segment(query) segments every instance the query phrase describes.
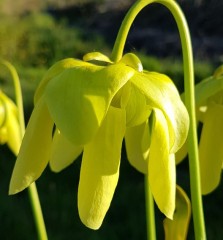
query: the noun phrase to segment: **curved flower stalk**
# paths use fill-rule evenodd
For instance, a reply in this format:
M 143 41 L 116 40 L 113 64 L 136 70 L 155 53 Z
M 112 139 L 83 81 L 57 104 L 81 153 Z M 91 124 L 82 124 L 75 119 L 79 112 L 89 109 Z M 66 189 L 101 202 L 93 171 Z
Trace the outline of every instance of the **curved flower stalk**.
M 12 152 L 16 155 L 18 154 L 22 138 L 21 138 L 19 122 L 18 117 L 18 111 L 17 107 L 11 99 L 9 98 L 0 90 L 0 144 L 4 144 L 6 143 Z
M 195 87 L 197 111 L 197 117 L 200 122 L 203 123 L 201 135 L 199 145 L 200 165 L 201 177 L 201 188 L 203 194 L 207 194 L 213 191 L 218 185 L 220 181 L 223 161 L 223 143 L 222 139 L 223 125 L 223 66 L 221 66 L 215 71 L 214 75 L 202 81 Z
M 71 59 L 65 59 L 58 62 L 49 69 L 36 91 L 34 100 L 35 106 L 29 122 L 13 172 L 10 185 L 10 193 L 13 194 L 23 190 L 39 177 L 49 162 L 53 171 L 57 172 L 68 166 L 83 152 L 79 186 L 78 191 L 78 208 L 80 217 L 83 223 L 90 228 L 95 229 L 99 228 L 109 207 L 118 181 L 122 142 L 124 137 L 129 161 L 135 168 L 144 173 L 148 172 L 151 191 L 160 210 L 169 218 L 173 217 L 175 206 L 175 167 L 174 154 L 183 144 L 187 135 L 189 122 L 188 114 L 172 81 L 165 75 L 153 72 L 144 71 L 140 60 L 133 54 L 125 54 L 120 61 L 114 63 L 106 56 L 97 52 L 85 54 L 83 60 Z

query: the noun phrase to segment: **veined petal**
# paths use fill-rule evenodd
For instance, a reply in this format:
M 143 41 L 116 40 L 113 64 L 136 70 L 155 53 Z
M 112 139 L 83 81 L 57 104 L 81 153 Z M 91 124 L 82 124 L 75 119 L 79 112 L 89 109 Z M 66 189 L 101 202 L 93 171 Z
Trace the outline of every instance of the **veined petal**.
M 191 204 L 189 198 L 181 187 L 177 186 L 176 197 L 176 211 L 175 209 L 173 220 L 166 218 L 163 223 L 164 224 L 165 236 L 165 240 L 186 240 L 191 216 Z
M 143 124 L 134 127 L 128 128 L 126 129 L 125 138 L 125 142 L 127 157 L 131 165 L 137 169 L 139 171 L 145 174 L 147 173 L 148 164 L 147 159 L 149 150 L 150 142 L 150 134 L 149 129 L 148 122 L 144 122 Z
M 131 79 L 131 81 L 146 97 L 150 106 L 162 110 L 167 120 L 169 132 L 170 139 L 170 143 L 169 147 L 170 147 L 172 153 L 174 153 L 182 146 L 186 139 L 188 131 L 189 125 L 189 117 L 186 108 L 181 100 L 178 92 L 175 86 L 171 80 L 165 75 L 153 72 L 146 72 L 142 73 L 138 73 L 134 75 Z
M 128 67 L 121 63 L 119 63 L 107 67 L 93 66 L 89 66 L 67 69 L 57 77 L 53 79 L 47 84 L 45 96 L 49 110 L 56 125 L 67 139 L 76 145 L 83 145 L 89 142 L 96 133 L 107 111 L 112 99 L 116 93 L 132 76 L 135 72 L 132 68 Z
M 10 187 L 9 194 L 14 194 L 24 189 L 30 185 L 34 181 L 39 177 L 45 168 L 49 160 L 51 144 L 52 140 L 52 134 L 53 122 L 49 114 L 49 112 L 43 98 L 41 98 L 36 105 L 29 121 L 22 143 L 18 157 L 15 164 L 10 183 Z
M 149 181 L 152 193 L 157 204 L 159 208 L 168 218 L 172 219 L 175 207 L 175 196 L 176 182 L 175 163 L 174 154 L 169 154 L 169 136 L 168 125 L 165 117 L 161 110 L 157 109 L 154 109 L 153 120 L 153 126 L 151 134 L 151 143 L 150 148 L 148 169 Z
M 58 172 L 62 170 L 68 166 L 80 155 L 83 150 L 83 146 L 76 146 L 73 144 L 63 136 L 63 135 L 57 128 L 54 134 L 51 152 L 51 155 L 49 163 L 52 171 Z
M 84 147 L 84 150 L 81 168 L 80 179 L 78 193 L 78 204 L 79 214 L 82 221 L 87 227 L 94 229 L 98 229 L 101 225 L 105 215 L 109 207 L 118 181 L 122 142 L 125 131 L 125 111 L 121 109 L 110 107 L 106 116 L 96 136 L 89 144 Z
M 43 94 L 45 88 L 49 81 L 55 77 L 61 74 L 64 70 L 75 67 L 86 66 L 93 65 L 77 59 L 69 58 L 68 58 L 57 62 L 48 70 L 40 83 L 35 93 L 34 99 L 34 103 L 36 103 Z
M 223 106 L 218 104 L 213 103 L 208 105 L 208 109 L 205 116 L 199 146 L 200 165 L 201 181 L 201 189 L 203 194 L 207 194 L 213 191 L 219 184 L 221 175 L 223 158 L 223 140 L 222 136 L 223 128 Z

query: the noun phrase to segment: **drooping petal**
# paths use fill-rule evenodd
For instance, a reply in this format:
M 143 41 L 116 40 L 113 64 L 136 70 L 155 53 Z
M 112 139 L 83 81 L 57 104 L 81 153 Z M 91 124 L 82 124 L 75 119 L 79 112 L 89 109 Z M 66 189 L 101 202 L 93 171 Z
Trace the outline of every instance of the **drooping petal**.
M 162 110 L 167 120 L 170 138 L 170 144 L 171 152 L 174 153 L 182 146 L 186 139 L 188 131 L 189 125 L 189 117 L 186 108 L 181 100 L 178 92 L 175 86 L 171 80 L 165 75 L 153 72 L 145 72 L 143 73 L 139 73 L 134 75 L 131 79 L 131 81 L 146 97 L 150 106 Z
M 36 103 L 42 95 L 46 86 L 50 80 L 62 73 L 65 70 L 73 67 L 86 66 L 93 65 L 80 60 L 78 59 L 68 58 L 57 62 L 48 70 L 40 83 L 35 93 L 34 98 L 34 103 Z
M 210 77 L 206 79 L 195 85 L 195 96 L 196 106 L 200 106 L 201 104 L 205 103 L 208 98 L 223 90 L 223 77 L 216 78 L 212 77 Z
M 19 154 L 14 167 L 11 179 L 10 184 L 9 194 L 14 194 L 24 189 L 30 185 L 34 181 L 39 177 L 45 168 L 49 160 L 52 138 L 52 134 L 53 122 L 49 114 L 49 112 L 45 102 L 43 98 L 41 98 L 36 105 L 34 109 L 28 124 L 22 143 Z
M 8 136 L 7 137 L 8 145 L 12 152 L 17 156 L 21 145 L 22 139 L 20 127 L 17 116 L 16 117 L 12 110 L 11 112 L 10 109 L 7 114 L 8 115 L 6 119 L 6 123 L 7 133 Z
M 147 160 L 150 144 L 150 138 L 149 127 L 147 121 L 142 124 L 134 127 L 128 128 L 126 129 L 125 138 L 125 142 L 127 157 L 131 165 L 137 169 L 139 171 L 145 174 L 147 173 L 148 164 Z
M 68 166 L 80 155 L 83 150 L 83 146 L 76 146 L 73 144 L 63 136 L 61 132 L 57 129 L 54 134 L 53 139 L 52 147 L 51 151 L 51 155 L 49 163 L 50 163 L 51 170 L 55 172 L 58 172 L 62 170 Z
M 201 189 L 203 194 L 207 194 L 213 191 L 219 184 L 221 175 L 223 158 L 223 138 L 221 133 L 223 132 L 223 106 L 215 103 L 211 103 L 213 104 L 209 104 L 208 109 L 205 116 L 199 146 L 200 165 L 201 183 Z
M 0 92 L 1 114 L 3 119 L 2 120 L 0 128 L 2 128 L 1 131 L 1 140 L 6 140 L 9 147 L 13 153 L 17 156 L 21 144 L 22 138 L 22 136 L 18 118 L 18 110 L 14 102 L 9 98 L 2 92 Z M 5 132 L 5 137 L 4 135 Z
M 68 69 L 52 80 L 47 84 L 45 96 L 49 110 L 57 126 L 66 138 L 76 145 L 83 145 L 89 142 L 96 133 L 107 111 L 112 99 L 116 93 L 131 77 L 136 72 L 131 68 L 120 63 L 105 67 L 96 66 L 91 67 L 87 66 Z
M 143 95 L 141 91 L 132 84 L 129 81 L 130 89 L 130 94 L 129 99 L 127 103 L 125 108 L 126 110 L 126 123 L 127 127 L 131 127 L 136 126 L 141 124 L 147 120 L 151 112 L 151 108 L 152 107 L 148 106 L 146 97 Z
M 152 193 L 157 204 L 159 208 L 168 218 L 172 219 L 175 207 L 175 192 L 176 184 L 175 163 L 174 154 L 170 154 L 169 149 L 169 134 L 167 121 L 162 111 L 158 109 L 154 109 L 153 120 L 153 126 L 151 134 L 151 143 L 150 148 L 148 169 L 149 181 Z
M 175 154 L 175 161 L 176 165 L 182 162 L 186 157 L 188 153 L 188 149 L 187 140 L 183 145 Z
M 101 225 L 105 215 L 109 207 L 118 181 L 122 142 L 125 130 L 125 111 L 121 109 L 110 107 L 106 116 L 96 136 L 89 144 L 85 146 L 82 161 L 78 194 L 78 204 L 79 214 L 82 221 L 87 227 L 94 229 L 98 229 Z
M 165 236 L 165 240 L 186 240 L 191 216 L 191 204 L 189 198 L 181 187 L 177 186 L 176 190 L 176 208 L 174 214 L 173 220 L 166 218 L 163 223 L 164 224 Z

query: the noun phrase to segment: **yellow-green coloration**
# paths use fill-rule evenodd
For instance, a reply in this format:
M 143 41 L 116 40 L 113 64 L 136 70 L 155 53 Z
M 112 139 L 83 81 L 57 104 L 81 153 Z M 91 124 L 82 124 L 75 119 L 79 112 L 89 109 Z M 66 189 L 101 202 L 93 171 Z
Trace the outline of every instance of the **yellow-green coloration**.
M 66 59 L 58 62 L 50 68 L 41 82 L 35 94 L 35 106 L 26 130 L 19 155 L 15 165 L 10 184 L 10 195 L 23 190 L 39 177 L 49 162 L 53 171 L 58 172 L 69 165 L 83 152 L 78 195 L 78 207 L 80 218 L 85 225 L 93 229 L 98 229 L 101 225 L 110 204 L 118 181 L 122 144 L 124 137 L 128 157 L 132 165 L 143 173 L 148 173 L 152 194 L 160 210 L 169 218 L 173 217 L 175 206 L 175 173 L 174 154 L 183 144 L 187 136 L 189 121 L 187 112 L 173 83 L 167 76 L 153 72 L 144 71 L 140 60 L 133 54 L 127 54 L 119 61 L 114 63 L 101 53 L 90 53 L 84 56 L 84 61 L 73 59 Z
M 200 168 L 201 180 L 201 189 L 203 194 L 207 194 L 213 191 L 218 185 L 220 181 L 222 168 L 223 158 L 223 139 L 222 137 L 223 127 L 223 68 L 221 65 L 215 72 L 213 76 L 206 79 L 201 82 L 195 87 L 196 99 L 196 104 L 198 109 L 197 113 L 197 117 L 199 121 L 203 123 L 200 141 L 199 144 Z
M 21 137 L 19 124 L 18 117 L 18 110 L 16 106 L 13 101 L 9 98 L 1 91 L 0 92 L 0 144 L 5 144 L 6 142 L 12 152 L 16 155 L 18 154 L 21 142 Z
M 191 216 L 191 204 L 189 198 L 181 187 L 177 186 L 176 197 L 176 208 L 174 213 L 173 220 L 166 218 L 163 223 L 164 224 L 165 236 L 165 240 L 186 240 Z

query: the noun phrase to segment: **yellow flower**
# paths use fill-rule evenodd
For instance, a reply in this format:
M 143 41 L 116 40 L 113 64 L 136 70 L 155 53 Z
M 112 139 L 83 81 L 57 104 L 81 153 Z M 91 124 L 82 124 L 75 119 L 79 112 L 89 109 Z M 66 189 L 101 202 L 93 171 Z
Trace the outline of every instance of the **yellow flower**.
M 197 116 L 199 121 L 203 123 L 201 135 L 199 145 L 200 169 L 201 177 L 201 189 L 203 194 L 207 194 L 213 191 L 218 185 L 220 181 L 223 159 L 223 140 L 222 136 L 223 130 L 223 78 L 222 74 L 223 66 L 221 66 L 215 71 L 214 75 L 204 80 L 197 85 L 195 89 L 196 97 L 196 104 L 198 108 L 198 112 Z
M 0 90 L 0 144 L 5 144 L 6 142 L 12 152 L 16 155 L 18 154 L 21 141 L 21 137 L 19 124 L 18 119 L 18 111 L 16 106 L 13 101 L 9 98 Z
M 175 206 L 175 167 L 174 154 L 183 144 L 187 136 L 189 120 L 187 112 L 172 81 L 165 75 L 153 72 L 143 71 L 142 65 L 139 59 L 133 54 L 126 54 L 118 63 L 113 63 L 105 56 L 100 53 L 90 53 L 84 56 L 84 61 L 73 59 L 66 59 L 58 62 L 49 69 L 37 90 L 34 99 L 35 107 L 31 116 L 13 172 L 10 185 L 10 193 L 14 194 L 24 189 L 39 177 L 49 162 L 52 170 L 58 172 L 69 165 L 83 152 L 79 186 L 78 191 L 78 207 L 80 218 L 85 225 L 93 229 L 99 228 L 110 205 L 118 180 L 122 144 L 124 137 L 129 161 L 135 168 L 144 173 L 148 173 L 151 189 L 155 200 L 159 208 L 167 217 L 172 218 Z M 98 64 L 90 63 L 92 61 Z

